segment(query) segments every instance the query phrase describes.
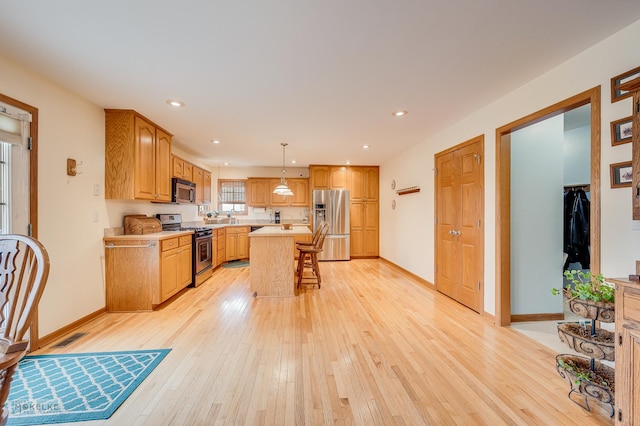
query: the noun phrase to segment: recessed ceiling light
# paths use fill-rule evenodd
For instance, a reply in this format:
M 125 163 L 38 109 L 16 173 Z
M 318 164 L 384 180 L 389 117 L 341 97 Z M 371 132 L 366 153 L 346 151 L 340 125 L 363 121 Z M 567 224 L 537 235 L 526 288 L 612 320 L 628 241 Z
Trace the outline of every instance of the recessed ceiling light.
M 394 111 L 392 114 L 393 116 L 400 117 L 404 116 L 408 114 L 408 112 L 404 110 L 400 110 L 398 111 Z
M 185 105 L 185 103 L 181 101 L 175 100 L 171 100 L 171 99 L 166 101 L 169 105 L 177 108 L 184 107 Z
M 224 162 L 223 164 L 224 166 L 228 166 L 230 164 L 228 162 Z
M 296 160 L 291 160 L 291 162 L 290 160 L 291 164 L 295 164 L 296 162 Z
M 212 143 L 215 144 L 219 144 L 221 143 L 220 140 L 212 140 Z
M 352 162 L 348 160 L 344 163 L 347 165 L 350 165 L 351 163 Z
M 364 149 L 368 149 L 372 146 L 368 145 L 362 145 L 362 148 Z

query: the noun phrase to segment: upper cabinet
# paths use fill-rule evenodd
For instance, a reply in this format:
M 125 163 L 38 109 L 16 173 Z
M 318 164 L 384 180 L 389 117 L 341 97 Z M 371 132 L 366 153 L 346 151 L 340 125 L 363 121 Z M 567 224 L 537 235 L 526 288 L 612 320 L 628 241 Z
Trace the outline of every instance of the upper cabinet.
M 248 178 L 247 181 L 247 205 L 254 207 L 267 207 L 270 201 L 269 188 L 269 179 L 263 178 Z
M 309 167 L 310 175 L 310 187 L 314 189 L 348 189 L 348 168 L 344 166 L 312 166 Z
M 254 207 L 309 207 L 309 179 L 305 178 L 294 178 L 286 179 L 287 184 L 295 195 L 285 197 L 273 193 L 273 191 L 280 182 L 280 178 L 247 178 L 247 205 Z
M 171 201 L 171 135 L 144 117 L 132 110 L 114 110 L 106 109 L 105 114 L 105 199 L 137 199 L 159 201 Z
M 303 178 L 293 178 L 287 180 L 287 184 L 294 194 L 293 196 L 289 197 L 289 205 L 293 207 L 308 207 L 310 203 L 309 198 L 309 179 Z
M 211 172 L 205 170 L 204 173 L 204 195 L 203 204 L 211 204 L 212 186 L 212 176 Z
M 194 166 L 190 163 L 176 156 L 172 156 L 172 176 L 189 181 L 193 181 L 193 168 Z
M 172 154 L 171 164 L 172 176 L 178 178 L 193 182 L 196 184 L 196 205 L 211 204 L 211 193 L 212 177 L 211 172 L 196 166 L 189 162 Z
M 204 170 L 198 167 L 194 166 L 192 170 L 193 181 L 196 186 L 196 205 L 200 205 L 204 204 Z
M 379 201 L 379 168 L 376 166 L 367 166 L 365 167 L 350 167 L 350 196 L 351 200 Z

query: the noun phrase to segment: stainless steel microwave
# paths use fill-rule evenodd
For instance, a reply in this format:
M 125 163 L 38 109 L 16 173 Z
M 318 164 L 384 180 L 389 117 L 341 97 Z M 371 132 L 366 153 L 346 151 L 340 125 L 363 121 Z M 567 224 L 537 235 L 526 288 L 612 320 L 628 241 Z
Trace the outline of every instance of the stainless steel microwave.
M 196 200 L 196 187 L 195 183 L 181 179 L 177 178 L 172 178 L 172 202 L 175 202 L 183 204 L 195 204 Z

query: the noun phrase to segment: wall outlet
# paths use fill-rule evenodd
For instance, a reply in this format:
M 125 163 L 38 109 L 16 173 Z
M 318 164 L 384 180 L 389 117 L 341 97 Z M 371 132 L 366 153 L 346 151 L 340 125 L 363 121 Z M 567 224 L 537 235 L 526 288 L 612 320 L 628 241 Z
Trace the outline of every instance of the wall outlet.
M 99 196 L 101 191 L 100 184 L 94 184 L 93 187 L 93 195 L 95 196 Z
M 93 214 L 93 222 L 99 222 L 100 220 L 100 216 L 98 211 L 94 211 Z

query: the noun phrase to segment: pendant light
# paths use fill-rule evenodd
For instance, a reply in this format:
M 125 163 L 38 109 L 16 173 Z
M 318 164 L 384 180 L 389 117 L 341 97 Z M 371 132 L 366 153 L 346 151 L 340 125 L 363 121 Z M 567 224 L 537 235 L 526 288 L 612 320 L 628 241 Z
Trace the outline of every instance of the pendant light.
M 286 173 L 285 164 L 285 149 L 288 144 L 286 143 L 281 143 L 283 150 L 283 165 L 281 171 L 282 175 L 280 184 L 274 189 L 273 193 L 284 196 L 292 196 L 294 195 L 290 188 L 285 184 L 284 174 Z

